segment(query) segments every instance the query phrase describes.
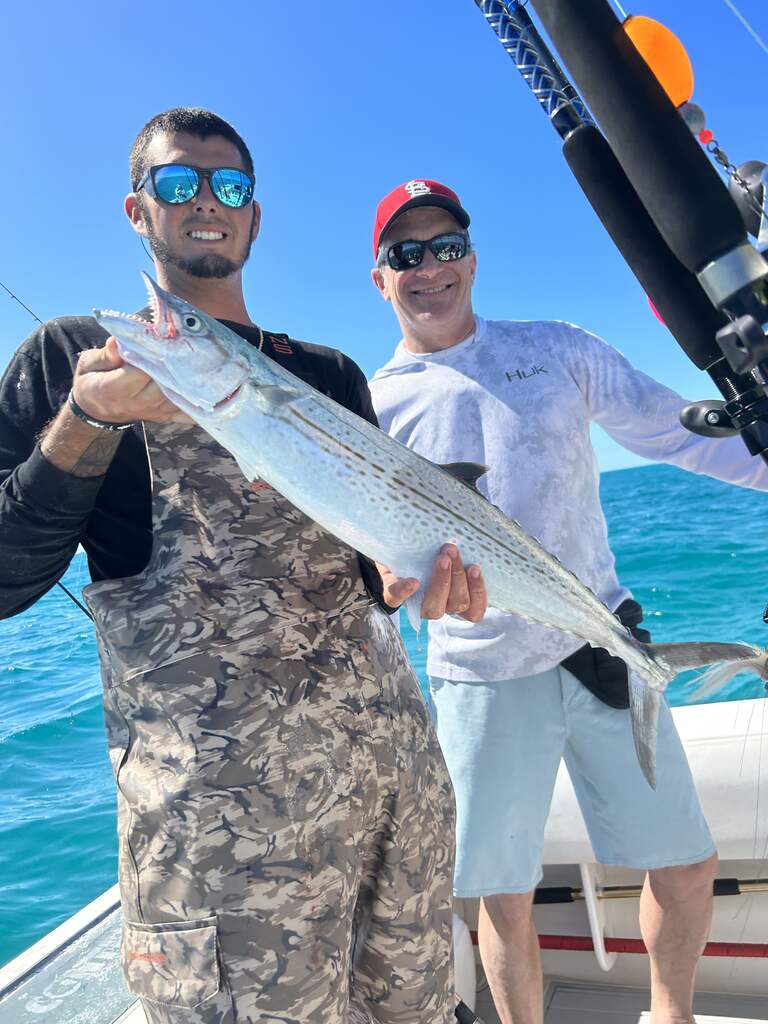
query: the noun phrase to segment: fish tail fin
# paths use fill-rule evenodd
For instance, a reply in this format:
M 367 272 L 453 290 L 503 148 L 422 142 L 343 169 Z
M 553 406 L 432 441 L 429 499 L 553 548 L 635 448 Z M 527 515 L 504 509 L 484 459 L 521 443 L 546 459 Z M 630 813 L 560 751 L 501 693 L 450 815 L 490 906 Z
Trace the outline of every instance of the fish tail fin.
M 765 651 L 753 645 L 740 643 L 698 642 L 688 643 L 659 643 L 644 645 L 646 649 L 657 660 L 676 674 L 682 670 L 729 662 L 759 661 L 761 666 L 758 672 L 765 679 L 767 657 Z
M 766 655 L 759 651 L 754 658 L 727 662 L 713 666 L 694 680 L 692 685 L 696 688 L 694 695 L 697 700 L 701 700 L 719 691 L 731 678 L 742 672 L 749 672 L 757 675 L 764 680 L 768 678 L 766 674 Z
M 652 789 L 656 789 L 656 750 L 659 710 L 662 697 L 660 691 L 650 686 L 634 673 L 628 672 L 630 711 L 633 739 L 639 763 L 644 776 Z
M 651 655 L 657 667 L 656 685 L 652 685 L 640 675 L 629 671 L 629 700 L 634 744 L 643 774 L 651 787 L 656 788 L 655 758 L 659 711 L 664 684 L 659 685 L 659 673 L 669 682 L 674 676 L 685 669 L 713 666 L 695 680 L 696 696 L 700 698 L 715 692 L 737 673 L 749 671 L 768 681 L 768 652 L 754 645 L 736 643 L 696 642 L 690 643 L 673 643 L 641 644 L 646 653 Z
M 696 696 L 699 699 L 717 692 L 723 685 L 740 672 L 751 672 L 763 679 L 768 679 L 768 654 L 763 649 L 749 644 L 704 642 L 700 643 L 658 644 L 648 645 L 648 650 L 660 664 L 674 674 L 685 669 L 713 666 L 695 680 Z

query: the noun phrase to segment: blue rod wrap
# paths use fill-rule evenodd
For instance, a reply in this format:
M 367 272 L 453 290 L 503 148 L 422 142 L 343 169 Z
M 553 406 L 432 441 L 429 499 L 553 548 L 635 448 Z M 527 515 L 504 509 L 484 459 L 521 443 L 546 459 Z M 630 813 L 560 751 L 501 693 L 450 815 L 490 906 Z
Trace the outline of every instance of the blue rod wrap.
M 474 0 L 497 35 L 502 45 L 560 135 L 563 139 L 573 130 L 583 124 L 594 124 L 583 103 L 548 48 L 523 6 L 516 0 Z

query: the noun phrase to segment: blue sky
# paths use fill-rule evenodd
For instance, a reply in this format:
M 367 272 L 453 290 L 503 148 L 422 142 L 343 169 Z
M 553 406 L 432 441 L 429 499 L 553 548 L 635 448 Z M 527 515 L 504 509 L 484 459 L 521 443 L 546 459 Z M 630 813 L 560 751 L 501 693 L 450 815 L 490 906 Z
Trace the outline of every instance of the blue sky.
M 94 306 L 133 309 L 144 303 L 138 270 L 149 266 L 122 213 L 130 144 L 146 119 L 175 105 L 205 105 L 230 120 L 245 137 L 254 155 L 264 228 L 246 270 L 246 292 L 252 316 L 264 326 L 348 351 L 369 375 L 387 359 L 399 335 L 393 315 L 370 284 L 370 234 L 375 204 L 394 185 L 415 177 L 434 177 L 455 187 L 471 214 L 479 262 L 475 309 L 488 318 L 553 318 L 571 320 L 602 335 L 641 368 L 693 399 L 713 394 L 709 380 L 688 362 L 648 309 L 644 296 L 587 205 L 561 156 L 559 140 L 472 0 L 387 0 L 379 5 L 340 0 L 321 6 L 259 0 L 236 8 L 190 0 L 182 5 L 41 1 L 33 7 L 18 3 L 5 9 L 0 91 L 5 98 L 2 166 L 5 244 L 0 251 L 0 278 L 43 319 L 88 311 Z M 629 12 L 658 18 L 676 32 L 688 48 L 696 76 L 694 98 L 707 112 L 709 126 L 734 162 L 768 158 L 763 105 L 767 58 L 722 0 L 647 0 Z M 28 315 L 0 291 L 0 366 L 35 325 Z M 599 435 L 595 442 L 603 469 L 637 464 L 637 458 Z M 768 11 L 763 0 L 739 0 L 738 7 L 763 37 L 768 39 Z

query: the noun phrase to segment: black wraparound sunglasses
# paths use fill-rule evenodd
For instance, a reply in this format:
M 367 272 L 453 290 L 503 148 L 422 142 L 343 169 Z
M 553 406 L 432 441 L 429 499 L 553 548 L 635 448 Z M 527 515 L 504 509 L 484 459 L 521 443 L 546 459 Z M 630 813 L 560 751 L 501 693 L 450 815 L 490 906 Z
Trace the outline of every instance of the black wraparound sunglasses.
M 469 240 L 466 235 L 458 233 L 444 233 L 427 240 L 406 240 L 395 243 L 381 252 L 380 260 L 385 260 L 394 271 L 402 271 L 416 267 L 422 263 L 426 251 L 428 248 L 439 262 L 452 262 L 463 258 L 469 250 Z
M 254 179 L 246 172 L 236 168 L 203 168 L 180 164 L 164 164 L 150 167 L 142 176 L 136 187 L 136 191 L 143 189 L 152 197 L 166 203 L 176 205 L 187 203 L 198 195 L 203 178 L 207 180 L 213 194 L 218 201 L 231 208 L 239 208 L 248 204 L 253 197 Z

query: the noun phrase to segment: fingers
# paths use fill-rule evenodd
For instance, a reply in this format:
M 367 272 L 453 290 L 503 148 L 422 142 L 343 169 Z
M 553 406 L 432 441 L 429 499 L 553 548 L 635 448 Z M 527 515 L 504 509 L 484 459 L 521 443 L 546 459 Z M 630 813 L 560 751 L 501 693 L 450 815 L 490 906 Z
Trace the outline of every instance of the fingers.
M 421 606 L 421 617 L 427 619 L 440 619 L 446 612 L 451 592 L 452 578 L 452 554 L 459 555 L 455 545 L 444 545 L 434 564 L 432 575 L 424 595 Z
M 114 336 L 110 336 L 106 342 L 104 348 L 115 367 L 124 365 L 124 361 L 120 353 L 117 340 Z
M 375 562 L 381 578 L 382 584 L 383 599 L 389 607 L 398 608 L 414 593 L 418 590 L 420 585 L 418 580 L 413 578 L 399 578 L 387 567 Z
M 116 339 L 109 337 L 103 347 L 84 351 L 78 356 L 77 373 L 80 374 L 94 372 L 103 372 L 118 368 L 124 365 L 124 361 L 119 353 Z
M 458 549 L 449 544 L 451 550 L 446 552 L 451 559 L 451 571 L 450 588 L 445 611 L 449 614 L 463 615 L 469 608 L 470 602 L 468 581 L 465 569 Z
M 384 600 L 386 604 L 393 608 L 398 608 L 414 593 L 419 589 L 419 581 L 413 578 L 406 578 L 394 581 L 390 586 L 384 586 L 383 591 Z
M 487 594 L 480 567 L 473 565 L 465 569 L 458 549 L 452 543 L 443 546 L 434 566 L 433 573 L 422 602 L 421 611 L 422 618 L 431 619 L 439 619 L 445 614 L 458 615 L 469 621 L 476 622 L 482 619 L 487 609 Z
M 140 421 L 189 423 L 193 421 L 167 398 L 152 378 L 143 371 L 125 362 L 120 355 L 116 339 L 110 336 L 102 348 L 90 350 L 81 354 L 73 383 L 73 389 L 77 403 L 92 417 L 110 422 L 135 422 Z
M 461 615 L 465 619 L 472 622 L 479 622 L 484 616 L 488 606 L 488 598 L 485 584 L 480 567 L 475 565 L 470 565 L 466 572 L 469 594 L 469 608 Z

